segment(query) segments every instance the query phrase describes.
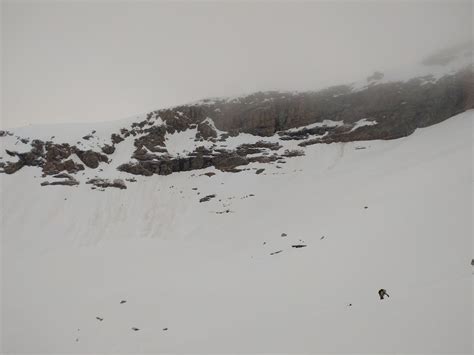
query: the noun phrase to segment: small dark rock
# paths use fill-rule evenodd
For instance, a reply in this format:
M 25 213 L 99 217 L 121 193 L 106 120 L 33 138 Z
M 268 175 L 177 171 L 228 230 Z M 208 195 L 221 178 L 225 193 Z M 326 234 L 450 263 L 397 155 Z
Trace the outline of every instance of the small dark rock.
M 216 195 L 214 194 L 210 195 L 208 195 L 204 197 L 199 200 L 200 203 L 209 201 L 211 199 L 216 197 Z
M 287 157 L 293 157 L 304 156 L 305 154 L 303 150 L 293 149 L 295 150 L 285 150 L 282 156 Z
M 105 144 L 103 147 L 101 147 L 102 152 L 109 155 L 114 153 L 115 149 L 116 148 L 112 145 Z
M 275 255 L 280 253 L 284 250 L 280 250 L 270 253 L 270 255 Z

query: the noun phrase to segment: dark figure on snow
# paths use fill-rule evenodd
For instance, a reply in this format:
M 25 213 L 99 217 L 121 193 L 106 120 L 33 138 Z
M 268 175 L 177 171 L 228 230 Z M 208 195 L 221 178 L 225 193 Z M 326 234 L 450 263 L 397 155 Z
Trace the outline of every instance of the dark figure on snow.
M 383 300 L 385 296 L 390 297 L 386 290 L 384 289 L 380 289 L 378 292 L 380 299 Z

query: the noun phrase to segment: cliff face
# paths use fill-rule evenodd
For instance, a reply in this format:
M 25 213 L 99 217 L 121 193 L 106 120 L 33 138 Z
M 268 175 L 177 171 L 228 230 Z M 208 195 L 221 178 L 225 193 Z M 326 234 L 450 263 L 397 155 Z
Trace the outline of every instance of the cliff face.
M 35 136 L 35 131 L 30 137 L 5 131 L 1 132 L 6 154 L 0 165 L 3 173 L 12 174 L 26 166 L 40 167 L 44 176 L 55 176 L 62 173 L 76 174 L 85 170 L 103 171 L 104 164 L 114 168 L 115 172 L 149 176 L 154 174 L 165 175 L 175 172 L 201 169 L 212 167 L 220 170 L 236 172 L 249 163 L 271 163 L 302 154 L 301 148 L 316 144 L 398 138 L 408 136 L 418 128 L 430 126 L 474 107 L 474 71 L 468 55 L 469 51 L 457 56 L 443 54 L 439 60 L 431 58 L 428 63 L 437 62 L 435 70 L 426 64 L 414 74 L 402 77 L 376 72 L 363 82 L 337 86 L 314 92 L 261 92 L 231 99 L 207 99 L 196 103 L 154 111 L 138 117 L 134 121 L 99 133 L 95 131 L 66 142 L 59 137 L 51 137 L 45 140 Z M 183 148 L 178 148 L 184 139 L 186 143 Z M 451 64 L 457 60 L 464 64 Z
M 158 115 L 168 122 L 167 117 L 176 117 L 178 112 L 182 112 L 189 122 L 198 122 L 208 117 L 212 118 L 217 128 L 224 131 L 235 131 L 270 137 L 277 132 L 326 120 L 341 121 L 353 123 L 362 118 L 376 119 L 380 124 L 378 128 L 394 129 L 396 131 L 372 139 L 387 139 L 400 137 L 411 133 L 415 128 L 428 126 L 442 121 L 453 115 L 473 107 L 473 71 L 467 68 L 454 74 L 445 76 L 437 80 L 432 76 L 417 77 L 405 82 L 397 82 L 383 83 L 369 82 L 365 88 L 355 91 L 349 86 L 339 86 L 316 92 L 291 93 L 271 92 L 263 92 L 232 100 L 208 100 L 192 106 L 182 106 L 167 110 L 156 111 Z

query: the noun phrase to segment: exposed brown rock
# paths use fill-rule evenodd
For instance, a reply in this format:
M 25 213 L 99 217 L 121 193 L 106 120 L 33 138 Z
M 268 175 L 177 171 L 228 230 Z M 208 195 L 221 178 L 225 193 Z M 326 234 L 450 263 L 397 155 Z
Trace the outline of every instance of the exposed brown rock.
M 284 157 L 291 157 L 304 156 L 305 154 L 303 150 L 295 149 L 293 150 L 285 150 L 283 154 L 281 155 Z
M 104 162 L 107 163 L 108 159 L 106 155 L 90 150 L 84 151 L 77 149 L 75 149 L 75 153 L 86 166 L 90 168 L 94 169 L 98 167 L 100 162 Z
M 111 139 L 112 143 L 117 144 L 123 141 L 125 139 L 123 138 L 119 135 L 114 133 L 114 134 L 111 135 Z
M 61 178 L 64 180 L 55 181 L 51 182 L 47 181 L 42 182 L 40 186 L 59 185 L 72 186 L 79 185 L 79 181 L 78 181 L 73 177 L 68 174 L 62 173 L 60 174 L 54 175 L 53 178 Z
M 212 138 L 217 138 L 217 133 L 211 125 L 207 122 L 202 122 L 197 125 L 197 131 L 196 138 L 198 139 L 202 138 L 206 140 L 208 140 Z
M 113 154 L 115 151 L 115 147 L 112 145 L 105 144 L 103 147 L 101 147 L 102 152 L 109 155 Z
M 127 188 L 125 182 L 121 179 L 116 179 L 112 180 L 106 179 L 95 178 L 87 181 L 86 184 L 91 184 L 97 187 L 104 188 L 112 187 L 121 189 L 125 189 Z
M 144 130 L 145 135 L 136 139 L 134 143 L 135 147 L 139 149 L 144 146 L 152 152 L 162 152 L 164 148 L 165 144 L 165 140 L 166 128 L 165 126 L 152 126 Z

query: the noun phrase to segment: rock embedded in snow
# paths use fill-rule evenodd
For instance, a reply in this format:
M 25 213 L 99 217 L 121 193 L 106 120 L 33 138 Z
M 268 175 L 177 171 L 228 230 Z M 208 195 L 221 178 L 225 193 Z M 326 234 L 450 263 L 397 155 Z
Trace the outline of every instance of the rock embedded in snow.
M 200 203 L 210 201 L 211 199 L 216 197 L 216 195 L 214 194 L 210 194 L 212 195 L 208 195 L 204 197 L 199 200 Z
M 287 151 L 286 149 L 282 155 L 284 157 L 295 157 L 304 156 L 305 154 L 303 150 L 299 149 L 293 149 L 291 150 L 287 149 Z
M 123 139 L 125 138 L 123 138 L 119 135 L 115 133 L 114 132 L 111 136 L 111 141 L 115 144 L 117 144 L 125 140 Z
M 49 182 L 50 181 L 45 181 L 41 183 L 41 186 L 58 185 L 72 186 L 79 185 L 79 181 L 78 181 L 72 176 L 68 174 L 62 173 L 53 176 L 53 178 L 63 179 L 64 180 Z
M 100 153 L 92 150 L 83 151 L 79 149 L 75 149 L 75 153 L 84 164 L 89 168 L 94 169 L 98 167 L 101 162 L 103 162 L 108 163 L 108 159 L 107 156 Z
M 115 150 L 115 147 L 112 145 L 106 144 L 102 147 L 101 148 L 102 152 L 109 155 L 113 154 Z
M 201 139 L 208 140 L 212 138 L 217 138 L 217 133 L 213 127 L 207 122 L 202 122 L 197 125 L 197 128 L 196 139 Z
M 94 178 L 87 181 L 86 184 L 91 184 L 97 187 L 105 188 L 112 187 L 122 189 L 126 189 L 127 187 L 125 183 L 122 179 L 112 179 L 114 180 L 98 178 Z

